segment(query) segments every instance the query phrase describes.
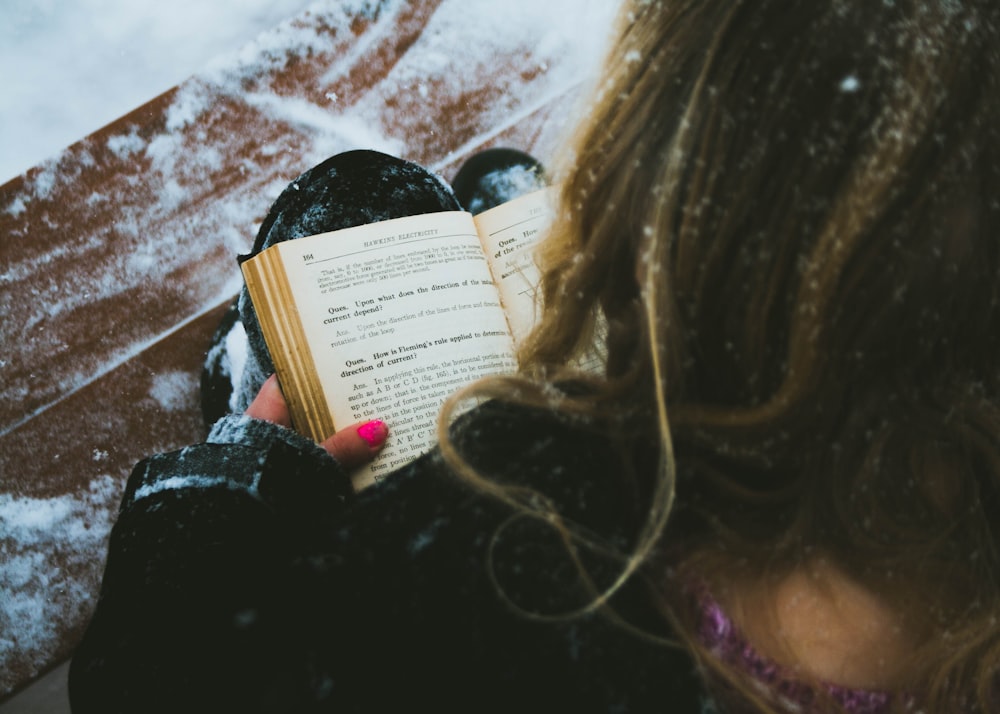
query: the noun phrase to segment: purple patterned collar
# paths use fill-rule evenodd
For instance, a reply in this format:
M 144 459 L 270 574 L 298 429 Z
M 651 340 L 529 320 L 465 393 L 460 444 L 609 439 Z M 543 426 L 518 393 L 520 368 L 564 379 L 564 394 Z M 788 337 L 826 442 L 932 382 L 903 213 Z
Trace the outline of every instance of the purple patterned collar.
M 757 652 L 715 599 L 703 587 L 697 593 L 700 616 L 698 635 L 702 643 L 722 662 L 743 671 L 767 687 L 780 703 L 792 712 L 808 712 L 817 694 L 812 686 L 795 678 L 791 672 Z M 884 714 L 889 711 L 892 697 L 889 692 L 876 690 L 854 689 L 833 684 L 826 684 L 826 691 L 848 714 Z

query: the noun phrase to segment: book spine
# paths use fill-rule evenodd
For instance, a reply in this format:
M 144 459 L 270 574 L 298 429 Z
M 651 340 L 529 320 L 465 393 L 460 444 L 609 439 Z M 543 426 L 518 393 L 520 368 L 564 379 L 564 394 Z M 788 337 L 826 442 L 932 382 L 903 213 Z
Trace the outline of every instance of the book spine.
M 300 315 L 284 267 L 280 251 L 268 251 L 243 264 L 242 270 L 267 345 L 296 430 L 320 442 L 332 434 L 335 428 L 316 369 L 315 361 L 309 347 Z

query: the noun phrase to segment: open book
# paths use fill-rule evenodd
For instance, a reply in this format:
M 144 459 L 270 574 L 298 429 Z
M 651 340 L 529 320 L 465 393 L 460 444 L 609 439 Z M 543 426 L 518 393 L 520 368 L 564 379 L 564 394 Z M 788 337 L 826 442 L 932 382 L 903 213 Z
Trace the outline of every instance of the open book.
M 243 263 L 242 271 L 296 428 L 320 442 L 339 427 L 370 418 L 381 418 L 390 425 L 390 439 L 376 460 L 353 476 L 355 487 L 360 489 L 432 447 L 437 417 L 443 401 L 454 391 L 484 375 L 516 372 L 515 344 L 529 332 L 536 318 L 534 292 L 538 276 L 531 253 L 551 219 L 553 189 L 541 189 L 477 215 L 459 211 L 426 214 L 379 222 L 279 243 Z

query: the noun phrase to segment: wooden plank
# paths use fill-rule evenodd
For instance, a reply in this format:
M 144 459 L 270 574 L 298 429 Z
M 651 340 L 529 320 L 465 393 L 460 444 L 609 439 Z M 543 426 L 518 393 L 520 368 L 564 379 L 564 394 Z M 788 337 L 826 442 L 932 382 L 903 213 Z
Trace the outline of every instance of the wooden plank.
M 361 147 L 385 150 L 428 165 L 448 177 L 472 151 L 494 144 L 514 145 L 547 159 L 567 120 L 599 36 L 580 49 L 580 26 L 560 24 L 526 0 L 513 0 L 504 10 L 524 15 L 506 27 L 476 25 L 455 39 L 476 5 L 457 0 L 385 1 L 353 4 L 331 0 L 279 26 L 252 45 L 70 147 L 53 160 L 0 187 L 0 334 L 5 353 L 0 359 L 0 585 L 0 700 L 68 657 L 90 613 L 102 570 L 107 535 L 127 473 L 138 458 L 199 440 L 205 435 L 198 408 L 198 375 L 211 332 L 240 283 L 234 256 L 246 251 L 270 203 L 291 178 L 334 152 Z M 607 14 L 614 0 L 586 0 L 580 10 Z M 584 23 L 593 36 L 602 22 Z
M 204 433 L 198 407 L 198 378 L 205 347 L 221 315 L 221 308 L 204 314 L 51 407 L 41 416 L 0 437 L 5 489 L 20 490 L 0 495 L 6 519 L 0 541 L 4 562 L 7 600 L 0 615 L 0 630 L 11 639 L 2 676 L 22 685 L 67 656 L 82 633 L 98 592 L 107 538 L 125 479 L 134 463 L 144 456 L 202 440 Z

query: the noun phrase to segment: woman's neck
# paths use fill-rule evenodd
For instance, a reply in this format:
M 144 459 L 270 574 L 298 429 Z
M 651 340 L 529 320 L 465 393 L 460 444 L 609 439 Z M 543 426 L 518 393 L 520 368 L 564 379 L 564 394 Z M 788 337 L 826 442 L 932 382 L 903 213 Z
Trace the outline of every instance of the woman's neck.
M 917 637 L 905 625 L 904 618 L 875 593 L 861 585 L 828 561 L 821 559 L 800 567 L 773 583 L 746 578 L 732 581 L 716 595 L 747 639 L 759 653 L 801 675 L 850 688 L 892 690 L 902 686 L 901 676 L 907 656 L 917 643 Z

